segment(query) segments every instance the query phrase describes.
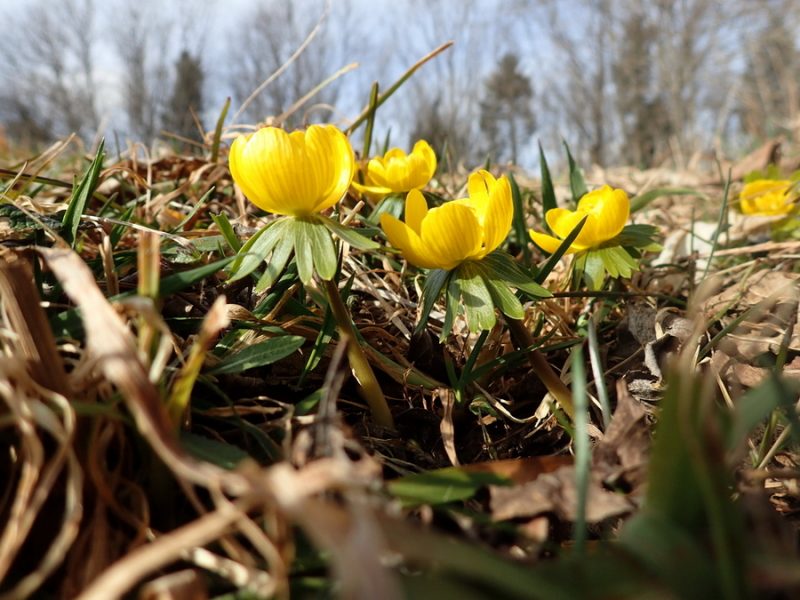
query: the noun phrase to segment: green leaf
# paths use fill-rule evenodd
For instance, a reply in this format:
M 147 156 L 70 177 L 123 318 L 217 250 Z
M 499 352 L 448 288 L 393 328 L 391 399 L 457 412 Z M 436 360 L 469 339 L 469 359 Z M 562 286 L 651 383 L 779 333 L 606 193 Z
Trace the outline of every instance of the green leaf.
M 109 235 L 111 247 L 115 248 L 129 226 L 124 224 L 131 219 L 136 207 L 135 203 L 133 203 L 116 219 L 121 222 L 114 225 Z
M 310 282 L 313 276 L 314 258 L 312 248 L 312 235 L 309 224 L 305 221 L 298 219 L 293 219 L 292 222 L 291 236 L 294 240 L 295 260 L 299 277 L 302 283 L 306 285 Z
M 580 254 L 576 263 L 576 271 L 583 274 L 589 288 L 593 291 L 597 291 L 602 288 L 606 273 L 614 278 L 623 277 L 630 277 L 632 273 L 638 269 L 638 263 L 625 248 L 617 246 L 606 248 L 602 247 L 586 251 Z
M 584 226 L 588 216 L 587 215 L 577 224 L 557 249 L 550 257 L 534 278 L 536 282 L 541 284 L 547 277 L 575 240 Z
M 176 293 L 192 285 L 197 282 L 217 273 L 233 261 L 234 257 L 226 257 L 217 261 L 192 269 L 173 274 L 160 280 L 159 287 L 159 297 L 163 298 Z M 117 297 L 123 297 L 127 295 L 135 295 L 132 291 L 130 294 L 122 294 Z
M 336 274 L 338 265 L 338 255 L 329 231 L 326 227 L 324 223 L 316 220 L 303 221 L 305 227 L 305 231 L 309 238 L 310 242 L 311 254 L 315 271 L 321 279 L 328 281 L 332 280 Z
M 81 218 L 88 202 L 95 191 L 105 155 L 104 148 L 104 140 L 101 140 L 96 154 L 88 169 L 79 183 L 74 187 L 65 213 L 62 222 L 64 239 L 74 247 Z
M 651 225 L 639 224 L 631 224 L 625 226 L 621 232 L 615 237 L 602 244 L 602 247 L 610 247 L 617 246 L 637 248 L 646 248 L 656 243 L 654 239 L 658 236 L 659 232 L 657 227 Z
M 239 447 L 210 438 L 186 431 L 182 431 L 180 437 L 180 444 L 190 454 L 196 458 L 209 462 L 225 469 L 232 470 L 236 468 L 241 461 L 249 457 L 247 453 Z
M 630 210 L 633 213 L 638 211 L 645 207 L 657 198 L 667 196 L 694 196 L 704 200 L 709 200 L 708 196 L 694 189 L 688 188 L 657 188 L 638 195 L 631 199 Z
M 698 537 L 676 526 L 674 522 L 646 511 L 641 511 L 626 522 L 620 534 L 619 544 L 629 551 L 629 555 L 636 558 L 639 572 L 647 578 L 651 590 L 657 587 L 669 589 L 672 593 L 665 597 L 690 599 L 717 598 L 721 597 L 713 575 L 714 565 L 707 549 Z M 673 481 L 673 485 L 682 485 Z
M 551 176 L 549 168 L 540 141 L 539 146 L 539 150 L 541 177 L 542 208 L 543 226 L 545 230 L 552 234 L 551 230 L 544 219 L 544 217 L 548 211 L 557 207 L 557 203 Z
M 370 111 L 367 118 L 367 122 L 364 137 L 364 144 L 361 156 L 366 158 L 370 156 L 370 151 L 372 140 L 375 119 L 377 107 L 377 103 L 379 92 L 379 84 L 376 80 L 372 85 L 370 93 L 369 103 Z
M 492 328 L 496 322 L 495 307 L 490 293 L 483 279 L 480 268 L 471 262 L 465 262 L 454 272 L 453 277 L 459 280 L 461 299 L 464 304 L 468 327 L 473 331 L 479 331 Z
M 756 170 L 748 172 L 743 179 L 743 183 L 750 183 L 750 182 L 762 179 L 770 179 L 777 180 L 783 178 L 778 165 L 771 163 L 763 170 Z
M 322 398 L 323 390 L 322 388 L 316 390 L 295 404 L 294 414 L 298 416 L 302 416 L 310 414 L 315 411 Z
M 260 292 L 269 288 L 275 281 L 284 269 L 288 261 L 294 246 L 295 241 L 293 236 L 288 234 L 294 229 L 291 225 L 287 225 L 285 235 L 281 237 L 274 249 L 270 258 L 267 262 L 267 267 L 255 287 L 255 291 Z
M 732 451 L 739 449 L 756 427 L 771 415 L 775 410 L 786 408 L 786 414 L 791 418 L 797 419 L 794 409 L 794 405 L 798 392 L 798 384 L 794 381 L 781 378 L 777 376 L 771 371 L 769 376 L 758 386 L 750 390 L 737 401 L 733 424 L 728 436 L 728 448 Z M 793 433 L 797 436 L 797 424 L 793 423 Z
M 319 216 L 323 224 L 334 234 L 349 245 L 362 250 L 368 250 L 377 249 L 380 245 L 376 242 L 363 235 L 353 228 L 341 224 L 334 220 L 324 216 Z
M 530 264 L 531 260 L 531 254 L 528 242 L 529 237 L 527 233 L 527 229 L 523 204 L 520 189 L 512 173 L 509 173 L 509 179 L 512 195 L 512 199 L 514 208 L 513 221 L 513 225 L 516 241 L 521 247 L 523 252 L 523 260 L 526 265 Z
M 566 141 L 562 141 L 568 157 L 570 186 L 573 199 L 575 204 L 585 195 L 589 192 L 584 180 L 582 172 L 575 162 L 568 145 Z
M 451 273 L 446 294 L 446 306 L 445 317 L 440 338 L 441 342 L 445 340 L 452 330 L 456 316 L 458 315 L 460 305 L 461 287 L 460 279 Z
M 522 319 L 524 316 L 524 310 L 520 301 L 503 280 L 493 280 L 489 278 L 483 278 L 491 295 L 493 303 L 504 315 L 514 319 Z
M 427 504 L 436 505 L 465 500 L 471 498 L 483 487 L 489 485 L 509 485 L 509 480 L 494 473 L 480 472 L 467 472 L 455 466 L 417 474 L 410 475 L 391 481 L 388 485 L 388 489 L 391 494 L 408 504 Z
M 484 270 L 486 278 L 494 280 L 500 280 L 532 296 L 540 298 L 552 297 L 552 295 L 550 291 L 543 287 L 530 276 L 523 267 L 514 261 L 506 252 L 496 251 L 485 257 L 479 262 L 486 266 Z
M 171 233 L 176 233 L 183 229 L 195 216 L 206 203 L 215 190 L 214 186 L 211 186 L 195 203 L 192 209 L 179 223 L 170 230 Z
M 597 291 L 601 289 L 605 279 L 605 268 L 603 259 L 597 251 L 582 253 L 577 259 L 575 265 L 576 272 L 582 275 L 588 286 L 591 291 Z
M 420 332 L 425 328 L 434 305 L 436 301 L 447 284 L 451 271 L 438 269 L 430 271 L 425 283 L 422 294 L 422 302 L 420 319 L 415 329 L 416 334 Z
M 400 219 L 403 213 L 405 201 L 404 197 L 398 194 L 390 194 L 381 199 L 376 206 L 367 219 L 368 223 L 375 225 L 379 224 L 381 215 L 385 213 L 392 215 Z
M 333 338 L 336 321 L 328 303 L 326 304 L 323 322 L 317 337 L 299 379 L 298 386 L 302 385 L 305 376 L 316 368 L 324 354 L 324 352 Z M 342 291 L 342 296 L 346 299 L 350 292 L 354 279 L 355 275 L 351 275 L 344 287 Z
M 212 140 L 210 162 L 215 163 L 217 162 L 219 155 L 219 151 L 222 133 L 223 133 L 224 122 L 231 104 L 231 98 L 229 95 L 224 103 L 216 124 Z
M 212 216 L 212 219 L 219 229 L 221 234 L 230 248 L 237 253 L 241 250 L 242 244 L 234 229 L 225 213 L 220 213 Z
M 744 513 L 732 502 L 731 494 L 735 486 L 719 429 L 711 425 L 721 418 L 721 412 L 713 397 L 712 387 L 707 380 L 693 369 L 694 360 L 686 356 L 669 374 L 651 454 L 645 505 L 648 509 L 638 515 L 639 519 L 648 517 L 658 519 L 671 530 L 679 531 L 702 543 L 702 552 L 711 558 L 714 567 L 706 573 L 706 578 L 720 588 L 708 594 L 675 597 L 697 597 L 752 598 L 745 576 L 747 560 L 746 551 Z M 673 547 L 671 554 L 654 557 L 650 548 L 644 547 L 649 551 L 651 564 L 655 565 L 678 556 L 684 561 L 686 554 Z M 638 537 L 635 532 L 622 536 L 629 546 L 636 547 Z M 672 580 L 678 581 L 677 561 L 672 560 Z
M 225 239 L 222 235 L 212 235 L 195 238 L 191 240 L 191 253 L 189 249 L 178 245 L 165 248 L 162 252 L 162 256 L 173 254 L 178 257 L 182 255 L 187 256 L 195 256 L 194 261 L 199 259 L 200 254 L 207 253 L 219 252 L 223 245 L 227 243 Z
M 285 218 L 270 223 L 256 233 L 241 247 L 231 268 L 231 282 L 241 279 L 250 274 L 264 262 L 275 247 L 291 227 L 291 219 Z
M 612 248 L 602 248 L 597 251 L 600 255 L 605 269 L 611 277 L 615 278 L 622 277 L 629 278 L 638 268 L 638 263 L 623 247 L 616 247 Z
M 268 339 L 264 341 L 250 346 L 234 354 L 224 358 L 221 362 L 207 373 L 211 375 L 232 374 L 240 373 L 249 369 L 265 366 L 278 361 L 292 354 L 304 344 L 305 337 L 287 335 Z

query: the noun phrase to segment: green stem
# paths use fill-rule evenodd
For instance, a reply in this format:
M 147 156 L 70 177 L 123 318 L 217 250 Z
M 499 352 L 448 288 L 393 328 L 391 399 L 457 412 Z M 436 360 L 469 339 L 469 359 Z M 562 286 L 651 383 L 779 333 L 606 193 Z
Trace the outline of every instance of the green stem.
M 394 421 L 385 397 L 366 356 L 358 341 L 356 330 L 349 312 L 342 300 L 337 285 L 332 281 L 323 281 L 333 315 L 337 323 L 338 327 L 348 346 L 348 359 L 353 373 L 361 388 L 361 393 L 367 402 L 371 411 L 374 422 L 380 426 L 387 428 L 394 429 Z
M 549 364 L 544 356 L 540 351 L 534 349 L 529 351 L 528 356 L 530 365 L 534 373 L 538 376 L 549 392 L 556 400 L 567 415 L 574 421 L 575 414 L 571 391 L 561 380 Z M 535 346 L 536 342 L 528 329 L 521 320 L 505 317 L 511 334 L 512 341 L 519 350 Z

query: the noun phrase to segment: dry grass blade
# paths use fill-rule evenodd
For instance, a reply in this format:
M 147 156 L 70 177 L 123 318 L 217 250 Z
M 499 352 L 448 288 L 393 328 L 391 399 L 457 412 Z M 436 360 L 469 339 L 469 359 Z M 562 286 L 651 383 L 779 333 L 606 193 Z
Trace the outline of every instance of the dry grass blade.
M 2 337 L 6 356 L 0 369 L 0 398 L 7 408 L 8 418 L 2 422 L 13 425 L 15 432 L 9 451 L 12 473 L 6 476 L 6 493 L 14 493 L 0 540 L 0 580 L 11 574 L 12 565 L 19 564 L 23 544 L 34 529 L 46 502 L 50 501 L 48 510 L 61 511 L 61 523 L 57 528 L 50 522 L 48 531 L 38 533 L 46 540 L 47 548 L 39 552 L 32 566 L 30 557 L 26 556 L 2 598 L 25 598 L 33 594 L 61 563 L 77 535 L 82 516 L 83 472 L 73 448 L 76 420 L 75 414 L 65 396 L 69 388 L 64 368 L 44 313 L 38 302 L 30 301 L 38 297 L 29 266 L 17 255 L 5 251 L 0 258 L 0 296 L 3 302 L 3 324 L 11 331 Z
M 30 374 L 39 385 L 63 395 L 68 393 L 67 377 L 51 330 L 45 314 L 37 302 L 31 301 L 39 296 L 33 282 L 33 275 L 29 266 L 18 254 L 3 250 L 0 254 L 0 296 L 3 300 L 3 307 L 11 329 L 16 333 L 18 346 Z
M 234 123 L 250 104 L 262 91 L 282 74 L 306 49 L 321 30 L 323 25 L 329 14 L 331 5 L 330 0 L 326 0 L 324 9 L 318 21 L 301 44 L 284 63 L 284 64 L 259 85 L 242 104 L 234 115 L 233 119 Z
M 0 373 L 0 397 L 9 409 L 20 438 L 17 453 L 20 470 L 14 500 L 7 523 L 0 538 L 0 581 L 4 578 L 23 550 L 23 544 L 31 533 L 47 502 L 60 496 L 64 500 L 56 504 L 62 515 L 60 524 L 53 534 L 46 532 L 48 546 L 30 572 L 20 578 L 0 599 L 5 600 L 27 598 L 33 594 L 61 563 L 76 537 L 83 514 L 83 471 L 72 447 L 76 421 L 75 414 L 64 397 L 41 389 L 20 371 L 21 364 L 9 359 L 5 364 L 10 370 Z M 53 445 L 42 440 L 42 431 L 58 444 L 54 450 L 48 450 Z M 51 520 L 47 527 L 54 528 Z M 55 405 L 55 411 L 49 404 Z
M 194 483 L 208 487 L 227 489 L 231 492 L 242 491 L 249 487 L 242 477 L 207 463 L 201 463 L 190 458 L 178 446 L 169 416 L 157 390 L 150 380 L 146 369 L 139 358 L 131 333 L 98 288 L 90 269 L 77 254 L 68 249 L 58 248 L 37 248 L 39 252 L 62 285 L 66 294 L 80 307 L 87 334 L 87 346 L 105 377 L 120 389 L 141 434 L 176 475 Z
M 219 538 L 231 529 L 238 520 L 242 518 L 255 502 L 252 497 L 248 500 L 232 504 L 224 503 L 216 510 L 172 532 L 162 536 L 150 544 L 136 549 L 104 572 L 79 596 L 77 600 L 103 600 L 120 597 L 142 578 L 181 557 L 187 548 L 204 545 Z
M 230 324 L 228 316 L 228 308 L 224 296 L 219 296 L 212 306 L 203 322 L 198 336 L 192 345 L 186 362 L 179 373 L 173 385 L 167 407 L 172 422 L 178 427 L 188 406 L 192 389 L 202 367 L 206 355 L 220 331 Z

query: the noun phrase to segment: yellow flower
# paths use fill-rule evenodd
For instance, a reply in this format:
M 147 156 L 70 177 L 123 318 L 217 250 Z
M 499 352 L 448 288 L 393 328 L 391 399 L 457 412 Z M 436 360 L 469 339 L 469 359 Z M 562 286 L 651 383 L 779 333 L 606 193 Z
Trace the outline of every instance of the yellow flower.
M 562 208 L 555 208 L 548 211 L 545 217 L 548 225 L 558 238 L 531 230 L 530 235 L 534 242 L 548 253 L 553 253 L 558 249 L 562 242 L 583 218 L 588 217 L 577 237 L 567 251 L 567 255 L 595 247 L 615 237 L 622 231 L 629 217 L 630 207 L 629 198 L 625 191 L 606 186 L 588 193 L 581 198 L 575 211 Z
M 265 211 L 278 214 L 303 217 L 321 212 L 335 205 L 347 192 L 355 172 L 355 157 L 348 139 L 342 132 L 332 125 L 312 125 L 305 130 L 288 133 L 281 129 L 273 127 L 264 127 L 252 134 L 238 137 L 231 146 L 229 160 L 232 176 L 249 200 Z
M 377 199 L 392 193 L 408 192 L 413 189 L 420 189 L 426 185 L 434 175 L 437 165 L 437 161 L 434 151 L 426 141 L 422 140 L 416 142 L 412 151 L 409 155 L 399 148 L 392 148 L 382 157 L 376 157 L 370 160 L 363 172 L 365 180 L 363 184 L 354 181 L 353 185 L 355 189 L 371 198 Z
M 794 208 L 797 194 L 792 192 L 793 181 L 785 180 L 772 180 L 762 179 L 748 182 L 742 190 L 739 197 L 742 212 L 747 215 L 778 216 L 787 214 Z
M 400 250 L 409 262 L 421 268 L 451 270 L 466 260 L 479 260 L 496 249 L 506 237 L 511 227 L 513 215 L 513 205 L 509 180 L 504 176 L 496 180 L 488 171 L 482 170 L 470 175 L 468 182 L 469 198 L 454 200 L 429 210 L 425 198 L 419 190 L 413 189 L 407 195 L 405 206 L 405 223 L 388 214 L 381 215 L 381 224 L 391 244 Z

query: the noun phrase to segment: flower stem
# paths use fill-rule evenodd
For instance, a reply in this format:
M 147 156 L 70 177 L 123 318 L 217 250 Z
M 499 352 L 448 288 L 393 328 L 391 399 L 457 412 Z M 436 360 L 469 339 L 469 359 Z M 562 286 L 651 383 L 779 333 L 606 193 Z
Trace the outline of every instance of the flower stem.
M 574 420 L 574 408 L 571 391 L 553 370 L 542 353 L 534 348 L 528 352 L 529 363 L 534 373 L 538 376 L 549 392 L 556 400 L 567 415 Z M 521 320 L 506 317 L 513 343 L 519 349 L 529 348 L 536 343 L 530 332 Z
M 360 386 L 362 395 L 368 403 L 374 421 L 378 426 L 394 429 L 394 421 L 386 400 L 365 353 L 358 342 L 356 330 L 349 312 L 341 298 L 337 285 L 334 281 L 323 281 L 331 309 L 340 331 L 348 346 L 348 359 L 353 373 Z

